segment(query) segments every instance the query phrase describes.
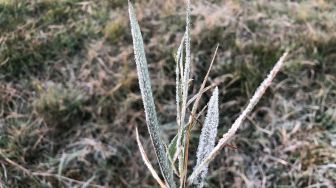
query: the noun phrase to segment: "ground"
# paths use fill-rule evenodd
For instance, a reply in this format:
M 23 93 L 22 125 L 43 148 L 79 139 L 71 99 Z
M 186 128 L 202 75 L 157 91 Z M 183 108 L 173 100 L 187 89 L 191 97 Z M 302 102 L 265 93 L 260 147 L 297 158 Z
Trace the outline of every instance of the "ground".
M 134 60 L 131 33 L 128 19 L 127 0 L 0 0 L 0 187 L 158 187 L 143 163 L 135 139 L 135 127 L 139 128 L 141 140 L 150 159 L 158 171 L 156 160 L 146 127 Z M 209 175 L 204 185 L 209 187 L 334 187 L 336 181 L 336 2 L 329 0 L 294 1 L 270 0 L 219 0 L 205 1 L 192 1 L 192 77 L 190 97 L 196 93 L 206 72 L 217 44 L 220 48 L 207 84 L 218 85 L 220 93 L 220 121 L 218 138 L 225 133 L 244 107 L 258 85 L 285 50 L 290 50 L 285 66 L 263 98 L 230 143 L 233 147 L 225 147 L 217 158 L 211 163 Z M 184 32 L 185 8 L 183 1 L 173 0 L 162 1 L 146 0 L 134 4 L 144 38 L 155 100 L 164 139 L 167 144 L 176 133 L 175 114 L 175 104 L 174 55 Z M 194 158 L 201 127 L 200 123 L 193 131 L 190 154 L 191 158 L 189 170 L 193 168 L 195 162 Z M 202 102 L 204 106 L 211 96 L 210 90 Z

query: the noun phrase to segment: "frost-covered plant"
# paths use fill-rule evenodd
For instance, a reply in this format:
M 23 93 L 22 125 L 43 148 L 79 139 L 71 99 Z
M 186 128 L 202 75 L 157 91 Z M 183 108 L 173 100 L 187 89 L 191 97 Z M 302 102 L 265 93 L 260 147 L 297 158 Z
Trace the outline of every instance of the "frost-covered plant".
M 173 179 L 173 175 L 171 166 L 166 155 L 163 143 L 160 137 L 160 133 L 158 121 L 153 98 L 150 80 L 144 48 L 143 41 L 139 25 L 138 25 L 134 11 L 132 6 L 129 2 L 129 11 L 133 41 L 134 50 L 135 58 L 139 80 L 140 89 L 141 89 L 142 98 L 145 110 L 147 124 L 150 135 L 159 163 L 162 172 L 165 179 L 167 183 L 170 187 L 175 187 Z
M 274 78 L 282 66 L 287 55 L 286 51 L 273 68 L 268 76 L 261 84 L 249 102 L 246 108 L 236 120 L 227 133 L 223 136 L 215 146 L 215 139 L 217 135 L 217 129 L 219 121 L 218 98 L 219 93 L 217 86 L 214 90 L 211 98 L 207 106 L 208 108 L 206 118 L 201 133 L 197 153 L 197 161 L 196 165 L 188 178 L 187 177 L 188 152 L 190 133 L 196 122 L 195 119 L 199 116 L 202 111 L 197 114 L 199 103 L 203 93 L 212 88 L 212 86 L 205 87 L 211 69 L 218 49 L 217 47 L 207 73 L 197 94 L 188 100 L 188 89 L 190 78 L 191 57 L 190 50 L 190 0 L 187 0 L 186 21 L 186 30 L 176 54 L 176 90 L 177 122 L 178 130 L 177 134 L 172 140 L 166 149 L 163 140 L 162 142 L 152 91 L 143 42 L 141 33 L 132 4 L 129 1 L 129 13 L 133 42 L 134 51 L 140 88 L 145 111 L 147 126 L 155 151 L 164 181 L 158 175 L 149 161 L 140 141 L 138 131 L 136 131 L 138 145 L 143 159 L 145 163 L 152 175 L 161 187 L 175 188 L 176 184 L 174 174 L 179 177 L 179 181 L 178 186 L 182 188 L 194 184 L 198 187 L 203 187 L 204 179 L 207 174 L 209 162 L 216 156 L 221 149 L 233 136 L 247 116 L 253 109 L 271 83 Z M 187 122 L 187 107 L 192 104 L 192 108 Z
M 207 114 L 201 134 L 197 151 L 197 162 L 196 167 L 200 165 L 201 163 L 214 147 L 215 145 L 215 140 L 217 133 L 217 129 L 219 121 L 218 97 L 218 88 L 216 87 L 210 100 L 208 105 L 208 109 Z M 198 185 L 200 186 L 198 187 L 203 187 L 203 180 L 206 176 L 207 174 L 207 166 L 205 166 L 195 179 L 190 181 L 192 182 Z

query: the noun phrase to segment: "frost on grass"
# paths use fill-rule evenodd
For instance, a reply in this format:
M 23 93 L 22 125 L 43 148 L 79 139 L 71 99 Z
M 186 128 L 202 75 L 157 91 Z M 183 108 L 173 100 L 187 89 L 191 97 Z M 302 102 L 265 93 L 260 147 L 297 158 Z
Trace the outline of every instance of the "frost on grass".
M 163 143 L 160 137 L 160 134 L 156 112 L 154 102 L 148 70 L 147 62 L 144 49 L 143 41 L 140 29 L 134 11 L 133 6 L 129 2 L 129 15 L 130 19 L 133 42 L 134 51 L 137 70 L 140 88 L 143 102 L 145 111 L 146 119 L 147 124 L 149 133 L 157 156 L 161 171 L 167 183 L 171 188 L 175 186 L 173 179 L 173 172 L 166 155 Z
M 181 117 L 182 125 L 184 125 L 186 111 L 186 107 L 188 94 L 188 90 L 190 75 L 190 68 L 191 64 L 190 59 L 191 59 L 190 50 L 190 1 L 188 0 L 187 3 L 187 8 L 186 25 L 186 29 L 184 38 L 185 46 L 185 55 L 186 53 L 185 60 L 185 64 L 183 70 L 184 71 L 182 79 L 182 89 L 183 87 L 182 94 L 182 108 Z
M 183 128 L 185 127 L 185 121 L 187 105 L 188 91 L 189 82 L 190 76 L 191 57 L 190 46 L 190 11 L 190 0 L 187 0 L 186 19 L 185 43 L 185 55 L 186 53 L 185 60 L 185 65 L 183 71 L 184 71 L 183 75 L 182 86 L 182 95 L 181 124 L 182 133 L 180 137 L 180 138 L 184 137 L 184 132 Z M 180 143 L 179 141 L 178 144 L 180 144 L 179 148 L 180 148 L 182 152 L 179 156 L 179 172 L 182 174 L 182 173 L 184 166 L 184 160 L 185 156 L 184 149 L 184 144 L 185 144 L 182 139 Z M 183 179 L 183 175 L 182 175 L 181 175 L 181 179 Z
M 183 77 L 183 44 L 185 40 L 185 36 L 182 37 L 181 43 L 177 51 L 176 58 L 176 96 L 177 114 L 177 123 L 179 127 L 181 123 L 181 112 L 182 90 L 181 90 L 183 85 L 182 81 Z
M 204 160 L 197 166 L 196 167 L 190 176 L 188 182 L 192 183 L 195 178 L 196 177 L 201 173 L 204 168 L 204 167 L 208 166 L 208 163 L 214 159 L 214 158 L 219 152 L 222 148 L 235 134 L 249 113 L 251 112 L 263 95 L 268 87 L 270 86 L 273 80 L 283 65 L 288 54 L 287 50 L 280 58 L 271 71 L 267 77 L 256 90 L 253 96 L 250 100 L 247 106 L 240 115 L 235 121 L 230 128 L 227 133 L 225 133 L 218 143 Z
M 218 88 L 216 87 L 210 100 L 208 104 L 208 108 L 207 115 L 205 121 L 204 126 L 201 133 L 198 147 L 197 152 L 197 162 L 196 167 L 201 164 L 201 163 L 211 151 L 214 147 L 215 143 L 215 139 L 217 134 L 217 129 L 219 121 L 218 97 Z M 205 177 L 206 177 L 208 169 L 208 165 L 202 169 L 198 176 L 193 179 L 193 183 L 197 185 L 197 187 L 203 187 L 203 182 Z

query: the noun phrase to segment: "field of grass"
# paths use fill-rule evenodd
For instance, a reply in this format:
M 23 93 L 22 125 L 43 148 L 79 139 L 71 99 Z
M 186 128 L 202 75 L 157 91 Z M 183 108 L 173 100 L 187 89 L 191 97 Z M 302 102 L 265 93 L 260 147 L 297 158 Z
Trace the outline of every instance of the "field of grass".
M 147 130 L 135 67 L 126 0 L 0 0 L 0 188 L 29 187 L 158 187 L 142 161 L 135 137 L 135 126 L 139 129 L 141 139 L 150 160 L 158 170 L 154 152 Z M 192 2 L 191 48 L 193 65 L 190 97 L 196 93 L 206 72 L 217 44 L 219 44 L 218 54 L 208 83 L 219 86 L 220 114 L 219 135 L 225 133 L 244 107 L 256 88 L 285 50 L 289 48 L 289 56 L 284 67 L 268 91 L 231 142 L 232 147 L 225 147 L 211 164 L 204 187 L 336 187 L 336 2 L 331 0 L 290 1 L 276 0 L 200 0 Z M 175 100 L 175 66 L 174 55 L 185 30 L 185 3 L 177 0 L 145 0 L 134 3 L 135 9 L 143 34 L 156 105 L 164 139 L 168 143 L 176 133 Z M 201 124 L 192 131 L 190 156 L 195 156 Z M 201 105 L 206 105 L 212 92 L 208 92 Z M 194 165 L 195 159 L 191 157 L 190 170 Z

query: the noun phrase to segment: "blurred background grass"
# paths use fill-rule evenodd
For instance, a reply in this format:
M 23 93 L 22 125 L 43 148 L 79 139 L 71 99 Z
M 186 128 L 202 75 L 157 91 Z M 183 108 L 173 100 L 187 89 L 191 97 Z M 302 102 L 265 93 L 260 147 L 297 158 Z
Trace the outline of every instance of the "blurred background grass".
M 155 156 L 148 135 L 135 71 L 126 0 L 0 0 L 0 187 L 110 187 L 157 187 L 142 161 L 135 140 L 134 130 L 137 125 L 142 136 L 142 141 L 152 163 L 156 164 Z M 271 0 L 217 0 L 205 1 L 192 1 L 192 39 L 193 81 L 191 86 L 192 94 L 196 92 L 208 67 L 215 47 L 219 44 L 219 53 L 209 83 L 219 84 L 221 118 L 219 128 L 219 136 L 225 132 L 244 106 L 255 89 L 286 48 L 291 50 L 286 65 L 272 86 L 231 143 L 238 149 L 224 148 L 222 152 L 210 166 L 210 175 L 206 181 L 206 187 L 334 187 L 336 179 L 336 2 L 329 0 L 293 1 Z M 159 1 L 145 0 L 134 3 L 144 38 L 156 103 L 164 139 L 168 142 L 176 132 L 175 117 L 174 54 L 184 31 L 184 5 L 182 1 L 174 0 Z M 197 126 L 192 137 L 191 156 L 195 155 L 201 125 Z M 189 170 L 195 165 L 192 156 Z M 207 102 L 210 93 L 206 94 L 203 104 Z

